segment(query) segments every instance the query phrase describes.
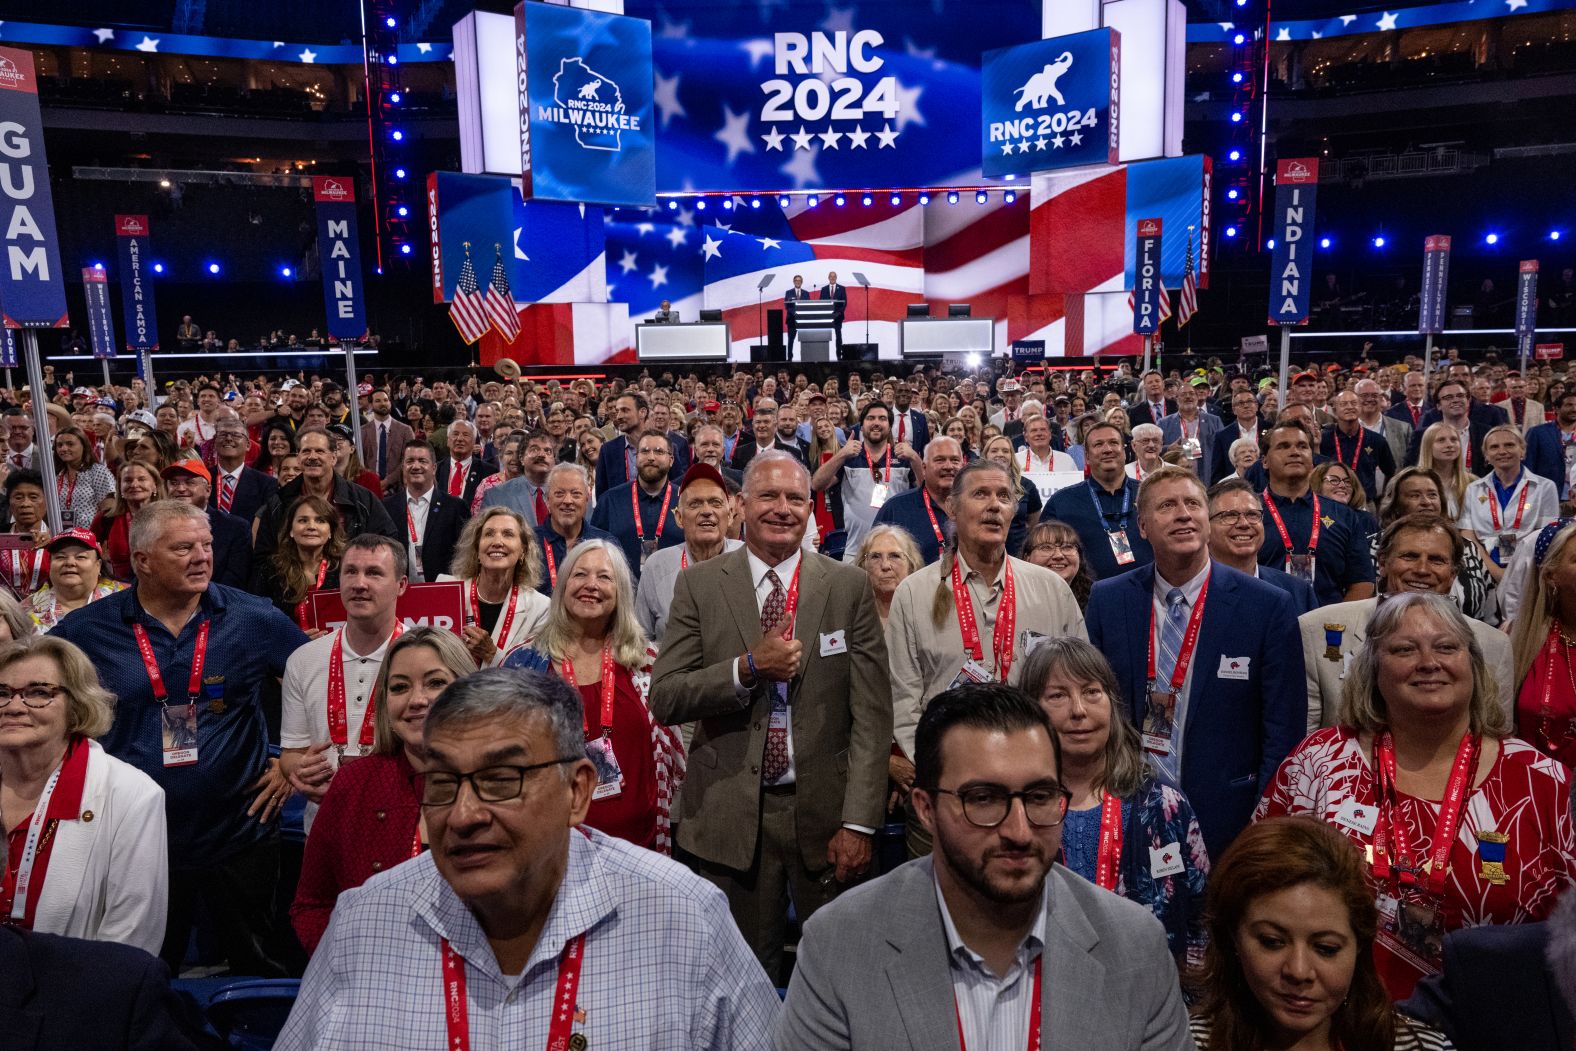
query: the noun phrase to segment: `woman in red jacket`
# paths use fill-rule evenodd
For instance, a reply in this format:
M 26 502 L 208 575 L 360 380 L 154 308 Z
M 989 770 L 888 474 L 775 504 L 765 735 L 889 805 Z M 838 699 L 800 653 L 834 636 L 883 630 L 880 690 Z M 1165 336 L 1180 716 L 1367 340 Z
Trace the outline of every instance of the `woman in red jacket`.
M 307 841 L 302 869 L 290 915 L 299 940 L 308 953 L 315 951 L 340 893 L 419 854 L 427 846 L 413 776 L 423 763 L 422 730 L 429 705 L 451 682 L 477 670 L 461 639 L 447 631 L 420 626 L 408 629 L 391 643 L 374 689 L 374 752 L 341 767 L 323 800 Z

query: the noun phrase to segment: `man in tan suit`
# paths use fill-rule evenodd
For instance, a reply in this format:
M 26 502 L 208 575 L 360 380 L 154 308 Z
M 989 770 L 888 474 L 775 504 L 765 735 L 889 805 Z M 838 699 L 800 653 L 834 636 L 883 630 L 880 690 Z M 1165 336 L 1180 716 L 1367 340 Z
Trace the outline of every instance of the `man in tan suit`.
M 1337 723 L 1344 680 L 1351 662 L 1366 640 L 1366 626 L 1383 595 L 1377 597 L 1328 605 L 1303 614 L 1299 619 L 1304 655 L 1308 700 L 1308 733 Z M 1449 595 L 1459 570 L 1464 541 L 1454 525 L 1439 515 L 1419 513 L 1400 518 L 1386 530 L 1379 549 L 1378 572 L 1383 594 L 1428 591 Z M 1508 636 L 1475 619 L 1471 625 L 1500 694 L 1499 701 L 1509 711 L 1515 700 L 1512 656 Z
M 870 866 L 873 834 L 883 820 L 893 723 L 887 659 L 879 617 L 866 573 L 800 547 L 811 507 L 808 471 L 789 453 L 771 450 L 754 457 L 744 477 L 745 547 L 682 570 L 678 576 L 650 692 L 654 713 L 665 724 L 697 723 L 678 809 L 678 845 L 698 859 L 700 871 L 727 893 L 733 918 L 772 979 L 782 985 L 782 953 L 790 895 L 801 923 Z
M 392 400 L 386 388 L 376 388 L 370 395 L 371 416 L 362 426 L 362 445 L 365 455 L 365 465 L 380 476 L 385 494 L 391 492 L 400 484 L 403 467 L 403 455 L 405 446 L 414 439 L 414 432 L 409 425 L 391 416 Z
M 1504 381 L 1507 398 L 1497 404 L 1507 413 L 1510 422 L 1524 434 L 1533 427 L 1545 422 L 1545 408 L 1542 403 L 1527 397 L 1527 388 L 1525 378 L 1517 371 L 1511 371 L 1506 374 Z

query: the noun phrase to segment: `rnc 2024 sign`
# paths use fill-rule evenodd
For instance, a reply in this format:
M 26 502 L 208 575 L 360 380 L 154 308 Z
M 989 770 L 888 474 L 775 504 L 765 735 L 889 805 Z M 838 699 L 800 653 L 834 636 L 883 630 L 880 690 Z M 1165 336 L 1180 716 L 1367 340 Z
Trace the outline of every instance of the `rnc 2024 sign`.
M 982 169 L 985 176 L 1023 175 L 1036 171 L 1118 161 L 1120 36 L 1114 29 L 1099 29 L 985 53 L 982 80 Z
M 515 8 L 516 57 L 520 116 L 522 191 L 525 198 L 647 206 L 655 203 L 655 159 L 651 26 L 646 20 L 524 1 Z

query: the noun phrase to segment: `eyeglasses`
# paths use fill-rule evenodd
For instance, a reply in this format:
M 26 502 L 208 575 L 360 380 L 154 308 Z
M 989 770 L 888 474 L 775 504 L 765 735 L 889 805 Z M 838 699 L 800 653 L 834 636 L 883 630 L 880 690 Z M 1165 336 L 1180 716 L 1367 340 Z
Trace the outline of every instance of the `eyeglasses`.
M 461 784 L 468 781 L 477 797 L 482 802 L 508 802 L 521 797 L 526 776 L 540 769 L 577 762 L 584 756 L 571 756 L 523 766 L 505 765 L 488 767 L 467 773 L 436 771 L 411 776 L 410 782 L 422 806 L 451 806 L 457 801 Z
M 1078 550 L 1078 545 L 1076 541 L 1065 541 L 1059 542 L 1047 541 L 1035 545 L 1030 550 L 1031 554 L 1043 552 L 1074 552 Z
M 934 794 L 955 796 L 961 804 L 965 819 L 975 827 L 991 829 L 1001 825 L 1009 816 L 1013 800 L 1021 800 L 1028 823 L 1037 828 L 1050 828 L 1061 824 L 1069 806 L 1071 793 L 1055 781 L 1016 792 L 1009 792 L 1003 787 L 991 785 L 972 786 L 958 791 L 936 788 L 927 789 Z
M 1261 511 L 1240 510 L 1238 511 L 1219 511 L 1210 515 L 1210 521 L 1222 521 L 1229 525 L 1248 523 L 1261 520 Z
M 14 698 L 20 699 L 23 705 L 31 709 L 41 709 L 49 706 L 55 698 L 65 691 L 60 685 L 44 683 L 32 683 L 19 688 L 0 686 L 0 709 L 7 707 Z
M 1351 481 L 1346 478 L 1334 475 L 1325 477 L 1324 484 L 1331 487 L 1351 489 L 1352 485 Z

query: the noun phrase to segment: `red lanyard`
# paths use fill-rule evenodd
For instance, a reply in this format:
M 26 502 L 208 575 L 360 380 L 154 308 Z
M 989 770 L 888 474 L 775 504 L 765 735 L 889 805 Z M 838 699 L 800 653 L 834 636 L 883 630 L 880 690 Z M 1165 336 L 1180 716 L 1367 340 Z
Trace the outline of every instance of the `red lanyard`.
M 1027 1051 L 1041 1051 L 1041 1009 L 1043 949 L 1042 955 L 1035 959 L 1027 1045 Z M 960 1011 L 954 996 L 955 1015 L 957 1019 L 960 1051 L 968 1051 Z
M 571 1032 L 576 1012 L 575 1003 L 584 956 L 585 934 L 581 933 L 567 942 L 561 954 L 547 1045 L 548 1051 L 565 1051 L 570 1046 Z M 447 939 L 441 939 L 445 1014 L 448 1038 L 447 1051 L 470 1051 L 467 992 L 464 960 L 451 946 Z
M 1275 503 L 1270 489 L 1266 488 L 1263 494 L 1263 502 L 1277 528 L 1281 538 L 1287 560 L 1291 558 L 1294 550 L 1291 538 L 1287 528 Z M 1307 554 L 1311 556 L 1315 555 L 1320 533 L 1321 518 L 1319 497 L 1317 493 L 1311 493 L 1313 515 Z
M 891 444 L 888 443 L 885 451 L 883 484 L 890 484 L 891 478 L 891 463 L 892 451 Z M 875 463 L 871 457 L 867 446 L 862 445 L 862 452 L 874 479 L 876 472 Z
M 938 545 L 945 545 L 944 532 L 939 524 L 933 508 L 932 502 L 927 488 L 921 488 L 922 500 L 937 541 Z
M 1511 531 L 1519 531 L 1531 488 L 1528 479 L 1522 478 L 1521 493 L 1515 518 L 1511 526 Z M 1499 503 L 1497 494 L 1494 490 L 1495 480 L 1491 474 L 1490 483 L 1490 494 L 1489 505 L 1493 529 L 1497 532 L 1502 528 L 1498 505 Z
M 1373 742 L 1380 801 L 1380 812 L 1375 828 L 1372 847 L 1374 876 L 1382 882 L 1390 882 L 1393 873 L 1399 884 L 1418 885 L 1417 859 L 1412 856 L 1404 823 L 1398 814 L 1396 765 L 1392 734 L 1386 729 Z M 1474 780 L 1480 748 L 1480 738 L 1469 732 L 1463 734 L 1451 772 L 1433 835 L 1425 886 L 1428 892 L 1437 897 L 1442 894 L 1448 874 L 1449 857 L 1464 807 L 1464 802 Z M 1392 866 L 1389 845 L 1392 836 L 1398 865 Z
M 148 634 L 142 624 L 133 624 L 133 630 L 135 639 L 147 673 L 155 700 L 163 706 L 167 701 L 168 693 L 154 654 Z M 201 691 L 202 675 L 205 662 L 211 620 L 204 620 L 197 632 L 194 648 L 187 694 L 188 703 L 194 701 Z
M 669 510 L 673 487 L 671 483 L 665 483 L 664 496 L 654 532 L 653 542 L 659 543 Z M 638 485 L 631 485 L 630 490 L 631 495 L 632 515 L 638 542 L 644 542 L 643 526 L 641 520 L 637 493 Z
M 515 585 L 511 589 L 504 606 L 500 628 L 492 634 L 496 642 L 500 647 L 507 642 L 511 625 L 515 616 L 516 602 L 520 589 Z M 481 625 L 478 583 L 476 579 L 471 579 L 469 586 L 469 605 L 472 623 Z
M 1206 576 L 1186 627 L 1181 648 L 1169 684 L 1172 695 L 1180 694 L 1198 639 L 1210 578 Z M 1155 640 L 1156 630 L 1154 606 L 1151 602 L 1151 620 L 1148 634 L 1147 673 L 1148 682 L 1155 683 L 1157 674 Z
M 65 508 L 69 510 L 77 483 L 77 479 L 68 475 L 63 475 L 57 482 L 57 494 Z M 64 494 L 60 493 L 64 486 Z
M 421 543 L 408 500 L 407 501 L 407 520 L 410 542 L 414 546 L 419 546 Z
M 1004 566 L 1004 581 L 993 638 L 993 647 L 997 659 L 1001 681 L 1006 682 L 1014 656 L 1015 614 L 1015 587 L 1011 562 L 1008 558 Z M 984 662 L 981 640 L 970 595 L 964 583 L 960 558 L 955 558 L 952 573 L 952 583 L 960 630 L 965 649 L 974 660 Z
M 1349 467 L 1354 476 L 1357 472 L 1358 464 L 1362 451 L 1363 435 L 1360 431 L 1355 441 L 1355 446 Z M 1332 435 L 1336 461 L 1342 465 L 1346 464 L 1341 447 L 1341 433 L 1337 427 L 1332 431 Z
M 29 578 L 25 594 L 30 594 L 39 588 L 41 573 L 44 560 L 36 550 L 26 552 Z M 23 577 L 23 553 L 21 549 L 13 549 L 11 553 L 12 569 L 12 581 L 14 586 L 20 589 Z
M 1472 466 L 1472 448 L 1470 438 L 1470 424 L 1465 432 L 1465 437 L 1462 438 L 1460 442 L 1462 449 L 1463 462 L 1466 470 L 1471 472 Z
M 549 575 L 549 581 L 550 589 L 556 587 L 557 568 L 552 543 L 544 540 L 543 547 Z
M 614 665 L 611 640 L 604 641 L 601 655 L 600 703 L 601 707 L 600 730 L 602 738 L 611 736 L 613 726 L 615 682 L 614 675 Z M 579 685 L 576 678 L 572 661 L 567 655 L 562 662 L 562 675 L 568 683 L 578 689 Z M 588 712 L 585 718 L 585 731 L 588 738 L 591 734 Z
M 309 630 L 309 619 L 308 615 L 312 593 L 321 588 L 325 580 L 328 566 L 327 559 L 322 559 L 319 563 L 315 584 L 304 599 L 296 607 L 296 617 L 299 627 L 304 631 Z
M 1121 801 L 1108 792 L 1103 792 L 1096 869 L 1096 884 L 1104 889 L 1115 892 L 1119 880 L 1120 862 L 1123 840 L 1123 831 L 1121 813 Z
M 343 645 L 344 629 L 340 629 L 336 634 L 331 650 L 329 668 L 327 710 L 330 738 L 335 745 L 344 746 L 348 744 L 347 707 L 347 695 L 343 665 Z M 359 734 L 359 745 L 364 748 L 371 748 L 374 742 L 374 713 L 377 699 L 375 690 L 368 700 Z M 391 644 L 403 631 L 403 623 L 397 619 L 393 631 L 385 645 Z

